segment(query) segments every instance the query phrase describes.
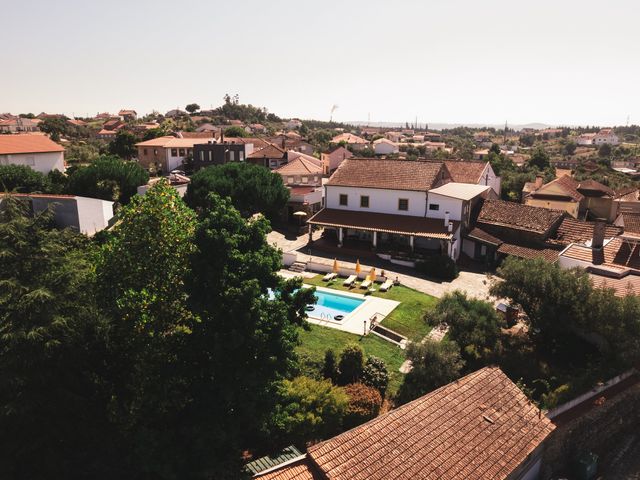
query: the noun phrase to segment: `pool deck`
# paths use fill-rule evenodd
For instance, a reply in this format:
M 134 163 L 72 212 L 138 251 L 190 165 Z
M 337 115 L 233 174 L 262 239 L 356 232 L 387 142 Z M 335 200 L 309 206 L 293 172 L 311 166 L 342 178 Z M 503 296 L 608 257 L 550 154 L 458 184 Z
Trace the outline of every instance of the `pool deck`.
M 321 287 L 316 287 L 316 290 L 323 291 L 336 295 L 361 299 L 366 300 L 341 321 L 315 318 L 309 316 L 307 320 L 311 323 L 327 327 L 334 328 L 354 334 L 363 335 L 365 328 L 365 320 L 367 333 L 370 327 L 370 319 L 375 315 L 380 323 L 384 324 L 383 318 L 390 314 L 399 304 L 400 302 L 395 301 L 372 296 L 340 291 L 333 289 Z M 304 287 L 313 287 L 305 284 Z M 309 312 L 311 316 L 314 313 Z

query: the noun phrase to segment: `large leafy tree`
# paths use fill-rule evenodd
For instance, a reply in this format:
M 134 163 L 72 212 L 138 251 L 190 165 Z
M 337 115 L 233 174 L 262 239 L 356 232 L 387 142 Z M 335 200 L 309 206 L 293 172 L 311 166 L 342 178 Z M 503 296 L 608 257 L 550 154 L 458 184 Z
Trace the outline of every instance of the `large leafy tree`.
M 41 173 L 34 170 L 27 166 L 21 165 L 0 165 L 0 190 L 7 192 L 29 193 L 36 192 L 47 192 L 50 187 L 49 179 Z
M 400 403 L 405 403 L 428 393 L 459 378 L 464 364 L 460 356 L 460 351 L 458 345 L 451 341 L 445 340 L 439 342 L 432 340 L 427 340 L 422 343 L 411 343 L 407 349 L 407 358 L 412 362 L 412 369 L 405 377 L 404 381 L 398 393 L 398 399 Z
M 211 166 L 197 172 L 192 178 L 185 197 L 186 202 L 193 208 L 202 208 L 208 206 L 210 193 L 215 193 L 222 197 L 229 197 L 234 207 L 238 209 L 242 215 L 246 217 L 256 213 L 262 213 L 269 219 L 277 218 L 289 199 L 288 189 L 283 184 L 281 176 L 270 171 L 263 167 L 247 163 L 234 162 L 218 166 Z
M 119 436 L 109 421 L 108 407 L 112 392 L 106 379 L 105 352 L 109 325 L 96 307 L 93 268 L 90 261 L 88 239 L 69 230 L 54 230 L 50 211 L 33 217 L 21 199 L 5 197 L 0 215 L 0 431 L 0 471 L 4 478 L 100 478 L 117 477 L 123 474 L 117 467 L 124 452 L 120 450 Z
M 149 178 L 148 174 L 141 166 L 134 162 L 124 161 L 117 157 L 111 156 L 102 156 L 87 167 L 80 167 L 70 176 L 67 188 L 68 193 L 76 195 L 103 199 L 117 202 L 125 205 L 137 191 L 138 186 L 146 184 Z
M 128 160 L 134 157 L 137 153 L 135 145 L 137 138 L 134 134 L 126 130 L 119 130 L 114 139 L 109 144 L 109 153 Z

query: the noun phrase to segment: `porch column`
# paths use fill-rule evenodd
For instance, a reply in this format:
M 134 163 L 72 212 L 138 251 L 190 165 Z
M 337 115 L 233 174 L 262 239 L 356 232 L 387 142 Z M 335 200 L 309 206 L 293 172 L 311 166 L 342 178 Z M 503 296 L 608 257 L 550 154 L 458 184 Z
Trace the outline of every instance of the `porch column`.
M 344 228 L 340 227 L 338 229 L 338 246 L 341 247 L 343 242 L 343 229 Z
M 312 243 L 312 224 L 308 224 L 308 242 L 309 244 Z
M 377 231 L 373 231 L 372 240 L 372 244 L 373 248 L 376 248 L 377 246 Z
M 409 242 L 410 248 L 413 253 L 414 250 L 414 237 L 412 234 L 409 238 Z

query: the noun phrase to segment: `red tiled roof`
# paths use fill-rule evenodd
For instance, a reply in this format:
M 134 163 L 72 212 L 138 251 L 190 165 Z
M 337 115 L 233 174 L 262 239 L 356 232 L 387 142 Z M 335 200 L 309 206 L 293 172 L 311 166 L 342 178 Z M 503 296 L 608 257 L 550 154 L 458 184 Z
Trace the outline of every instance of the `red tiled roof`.
M 274 171 L 282 175 L 323 175 L 323 166 L 320 160 L 315 159 L 306 155 L 297 155 L 293 160 L 291 160 Z
M 589 275 L 593 282 L 594 286 L 601 288 L 609 288 L 613 289 L 616 296 L 623 297 L 629 295 L 640 295 L 640 275 L 630 274 L 620 278 L 614 278 L 594 273 L 590 273 Z
M 64 148 L 47 137 L 43 135 L 18 134 L 16 135 L 0 135 L 0 154 L 42 153 L 53 152 L 63 152 Z
M 577 189 L 580 193 L 589 195 L 590 194 L 596 194 L 599 196 L 609 196 L 614 197 L 615 193 L 612 189 L 592 179 L 588 179 L 579 183 Z
M 567 245 L 571 243 L 583 243 L 593 238 L 593 231 L 595 222 L 590 222 L 578 220 L 570 216 L 565 216 L 559 226 L 553 239 L 549 239 L 553 243 Z M 622 228 L 610 225 L 605 226 L 605 238 L 611 238 L 620 235 Z
M 497 480 L 506 478 L 526 460 L 528 456 L 542 443 L 555 427 L 498 368 L 487 367 L 477 371 L 358 427 L 309 448 L 308 455 L 329 480 L 395 480 L 417 478 L 448 480 Z
M 476 227 L 471 230 L 467 235 L 467 237 L 497 246 L 501 245 L 503 242 L 502 240 L 488 233 L 481 229 Z
M 624 232 L 627 233 L 640 234 L 640 213 L 622 213 L 622 218 L 624 226 Z
M 480 178 L 485 169 L 488 162 L 457 161 L 446 161 L 444 162 L 449 172 L 453 182 L 476 184 L 480 181 Z
M 263 474 L 259 474 L 254 477 L 259 480 L 320 480 L 323 478 L 314 468 L 307 457 L 292 463 Z
M 563 251 L 562 255 L 565 257 L 588 263 L 597 266 L 602 266 L 622 272 L 626 270 L 636 270 L 640 272 L 640 244 L 633 242 L 628 242 L 618 237 L 616 237 L 607 242 L 601 249 L 596 249 L 576 244 L 572 244 Z
M 419 161 L 350 158 L 343 161 L 331 177 L 327 185 L 332 186 L 344 186 L 400 190 L 425 191 L 435 187 L 447 172 L 443 163 Z
M 356 135 L 349 133 L 342 133 L 332 138 L 331 143 L 339 143 L 344 141 L 348 144 L 368 144 L 368 141 Z
M 541 248 L 534 247 L 530 247 L 508 243 L 502 243 L 498 248 L 497 252 L 507 255 L 528 259 L 539 258 L 541 257 L 550 262 L 554 262 L 558 259 L 560 251 L 548 248 L 540 247 Z
M 478 223 L 507 227 L 512 229 L 545 233 L 558 222 L 565 215 L 564 211 L 532 206 L 523 204 L 499 200 L 485 200 L 478 217 Z
M 332 227 L 352 228 L 367 231 L 373 231 L 398 234 L 437 239 L 451 239 L 452 235 L 444 225 L 444 221 L 440 219 L 400 215 L 333 209 L 325 208 L 309 219 L 308 223 Z M 454 233 L 458 227 L 459 222 L 452 221 Z
M 269 144 L 263 148 L 258 149 L 253 151 L 247 158 L 251 158 L 255 159 L 262 158 L 267 158 L 282 159 L 285 155 L 285 151 L 273 144 Z
M 563 196 L 565 196 L 576 202 L 581 201 L 584 197 L 577 189 L 579 184 L 571 177 L 567 175 L 563 176 L 543 185 L 537 190 L 529 195 L 535 198 L 540 197 L 546 197 L 547 195 L 556 196 L 558 194 L 550 193 L 545 193 L 546 189 L 554 185 L 559 187 L 563 192 Z

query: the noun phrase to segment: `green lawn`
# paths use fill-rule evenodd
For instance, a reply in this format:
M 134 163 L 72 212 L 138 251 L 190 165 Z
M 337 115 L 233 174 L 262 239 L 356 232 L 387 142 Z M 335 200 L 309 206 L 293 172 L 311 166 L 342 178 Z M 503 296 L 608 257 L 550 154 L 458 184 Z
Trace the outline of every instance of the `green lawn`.
M 315 361 L 323 361 L 326 350 L 331 349 L 337 354 L 350 342 L 359 343 L 367 356 L 371 355 L 376 356 L 384 360 L 389 371 L 390 379 L 388 390 L 388 395 L 394 395 L 401 384 L 403 375 L 398 371 L 405 358 L 404 351 L 395 345 L 382 339 L 375 335 L 371 334 L 365 337 L 356 335 L 331 328 L 312 325 L 310 331 L 300 329 L 300 344 L 297 348 L 297 352 Z
M 435 306 L 436 298 L 401 285 L 392 287 L 388 292 L 383 292 L 377 291 L 371 295 L 378 297 L 385 298 L 401 302 L 391 314 L 383 320 L 382 325 L 407 337 L 411 340 L 420 340 L 430 332 L 431 328 L 423 320 L 424 313 Z M 349 291 L 356 293 L 360 293 L 363 291 L 356 287 L 350 290 L 342 285 L 343 280 L 339 280 L 327 283 L 322 280 L 322 275 L 318 275 L 312 278 L 304 278 L 304 283 L 311 285 L 326 287 L 338 290 Z

